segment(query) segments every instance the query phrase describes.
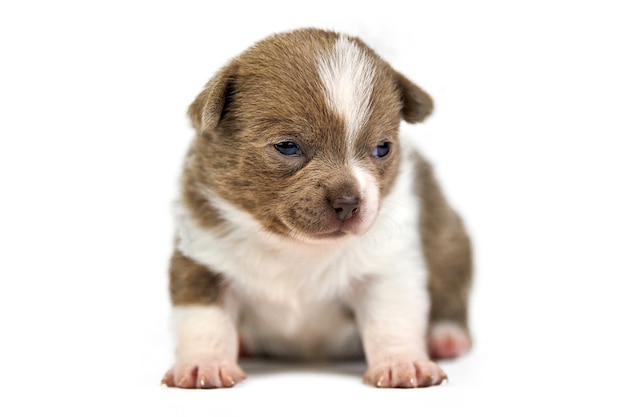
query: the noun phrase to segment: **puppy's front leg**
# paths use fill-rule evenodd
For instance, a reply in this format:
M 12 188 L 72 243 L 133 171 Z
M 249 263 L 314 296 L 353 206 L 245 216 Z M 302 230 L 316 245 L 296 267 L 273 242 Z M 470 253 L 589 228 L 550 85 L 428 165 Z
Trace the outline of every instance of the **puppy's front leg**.
M 175 364 L 165 375 L 162 382 L 170 387 L 191 388 L 212 388 L 231 387 L 245 378 L 245 374 L 237 364 L 238 346 L 237 331 L 232 317 L 225 307 L 224 289 L 219 276 L 176 251 L 172 257 L 170 265 L 170 290 L 173 307 L 173 322 L 177 343 Z
M 364 381 L 378 387 L 415 388 L 441 384 L 447 377 L 438 365 L 429 359 L 426 346 L 426 335 L 428 311 L 428 298 L 426 288 L 421 288 L 415 277 L 396 275 L 395 276 L 373 277 L 363 283 L 355 293 L 352 303 L 360 331 L 368 365 L 368 369 L 364 376 Z

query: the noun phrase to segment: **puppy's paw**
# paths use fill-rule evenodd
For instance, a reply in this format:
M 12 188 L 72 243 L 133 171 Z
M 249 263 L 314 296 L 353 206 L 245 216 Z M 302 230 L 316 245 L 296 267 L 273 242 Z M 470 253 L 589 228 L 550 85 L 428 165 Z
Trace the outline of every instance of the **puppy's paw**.
M 242 369 L 234 362 L 188 361 L 179 361 L 166 373 L 161 382 L 169 387 L 190 388 L 230 388 L 247 377 Z
M 441 359 L 449 359 L 457 357 L 467 353 L 470 349 L 472 344 L 470 336 L 467 330 L 454 323 L 448 322 L 442 322 L 434 325 L 429 332 L 428 341 L 429 353 L 432 358 Z
M 408 360 L 391 358 L 370 365 L 364 377 L 364 381 L 377 387 L 384 388 L 411 388 L 426 387 L 440 384 L 447 379 L 447 375 L 443 371 L 437 364 L 431 361 L 423 359 L 415 360 Z

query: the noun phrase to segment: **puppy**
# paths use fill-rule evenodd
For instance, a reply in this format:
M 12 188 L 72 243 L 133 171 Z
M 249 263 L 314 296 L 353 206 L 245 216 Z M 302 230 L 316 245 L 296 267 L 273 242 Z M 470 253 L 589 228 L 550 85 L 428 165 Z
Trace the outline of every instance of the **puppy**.
M 323 30 L 305 29 L 271 36 L 250 48 L 221 69 L 208 83 L 188 109 L 196 135 L 185 160 L 180 199 L 175 206 L 177 233 L 170 269 L 170 289 L 177 346 L 175 363 L 162 380 L 170 387 L 195 388 L 231 387 L 246 377 L 237 360 L 241 354 L 306 360 L 366 358 L 368 367 L 363 380 L 378 387 L 423 387 L 440 384 L 448 377 L 430 357 L 450 359 L 470 349 L 471 341 L 467 325 L 467 303 L 472 271 L 470 243 L 459 217 L 448 205 L 433 176 L 431 166 L 399 132 L 400 121 L 422 122 L 434 108 L 430 96 L 385 62 L 359 39 Z

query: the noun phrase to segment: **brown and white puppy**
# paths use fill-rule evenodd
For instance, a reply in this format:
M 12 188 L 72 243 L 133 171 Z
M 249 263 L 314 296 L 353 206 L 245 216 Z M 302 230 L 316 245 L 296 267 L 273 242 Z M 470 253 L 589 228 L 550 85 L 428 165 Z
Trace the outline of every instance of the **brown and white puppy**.
M 365 356 L 369 367 L 363 380 L 378 387 L 422 387 L 440 384 L 447 376 L 428 356 L 453 357 L 468 351 L 471 342 L 467 326 L 467 300 L 471 277 L 470 243 L 460 220 L 445 201 L 429 165 L 399 133 L 401 119 L 411 123 L 423 121 L 432 111 L 432 98 L 379 57 L 359 39 L 327 31 L 307 29 L 269 36 L 230 62 L 213 77 L 188 109 L 196 134 L 185 162 L 180 200 L 176 203 L 177 237 L 170 268 L 170 286 L 177 346 L 175 363 L 162 380 L 166 385 L 188 388 L 230 387 L 246 377 L 237 362 L 240 354 L 309 359 L 338 359 Z

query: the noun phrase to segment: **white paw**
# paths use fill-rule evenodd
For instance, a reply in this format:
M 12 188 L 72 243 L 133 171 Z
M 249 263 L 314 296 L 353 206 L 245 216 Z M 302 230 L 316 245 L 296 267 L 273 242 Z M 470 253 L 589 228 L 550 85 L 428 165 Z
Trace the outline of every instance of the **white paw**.
M 389 359 L 377 362 L 370 365 L 364 377 L 364 381 L 377 387 L 384 388 L 411 388 L 426 387 L 440 384 L 447 379 L 447 375 L 443 371 L 436 363 L 425 359 L 399 359 L 389 358 Z
M 230 388 L 247 377 L 242 369 L 234 362 L 230 361 L 217 361 L 205 360 L 197 361 L 179 361 L 166 373 L 161 382 L 169 387 L 190 388 Z
M 454 323 L 448 322 L 442 322 L 434 325 L 429 332 L 428 341 L 429 352 L 431 357 L 438 359 L 451 359 L 462 355 L 468 352 L 472 345 L 470 336 L 467 330 Z

